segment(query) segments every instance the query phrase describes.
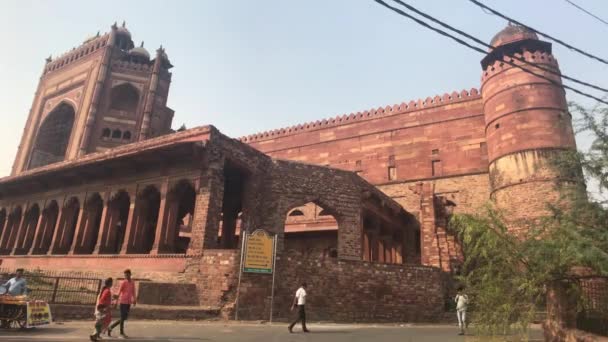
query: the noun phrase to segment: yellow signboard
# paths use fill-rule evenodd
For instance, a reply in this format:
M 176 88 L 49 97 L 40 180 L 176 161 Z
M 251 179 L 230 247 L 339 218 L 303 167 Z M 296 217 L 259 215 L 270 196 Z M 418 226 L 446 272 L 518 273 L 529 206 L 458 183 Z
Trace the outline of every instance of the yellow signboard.
M 260 229 L 255 231 L 250 235 L 247 238 L 245 242 L 245 249 L 244 272 L 261 273 L 267 273 L 269 274 L 273 272 L 274 240 L 274 238 L 268 235 L 266 231 Z
M 27 326 L 32 327 L 50 324 L 52 320 L 50 308 L 49 304 L 43 301 L 31 301 L 27 303 Z

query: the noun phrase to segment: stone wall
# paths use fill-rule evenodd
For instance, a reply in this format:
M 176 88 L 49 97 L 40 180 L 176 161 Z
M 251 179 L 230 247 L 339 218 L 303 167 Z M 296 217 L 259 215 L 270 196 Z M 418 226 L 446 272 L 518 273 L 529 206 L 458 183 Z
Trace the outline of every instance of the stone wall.
M 435 268 L 421 266 L 376 264 L 357 261 L 347 261 L 328 258 L 321 260 L 308 259 L 304 260 L 292 257 L 282 257 L 277 263 L 276 285 L 273 318 L 279 320 L 288 320 L 292 315 L 290 309 L 295 291 L 303 281 L 308 282 L 307 317 L 311 320 L 317 320 L 343 322 L 435 322 L 442 319 L 443 307 L 443 285 L 440 271 Z M 242 274 L 238 311 L 239 319 L 268 319 L 270 312 L 270 286 L 273 276 L 256 274 Z

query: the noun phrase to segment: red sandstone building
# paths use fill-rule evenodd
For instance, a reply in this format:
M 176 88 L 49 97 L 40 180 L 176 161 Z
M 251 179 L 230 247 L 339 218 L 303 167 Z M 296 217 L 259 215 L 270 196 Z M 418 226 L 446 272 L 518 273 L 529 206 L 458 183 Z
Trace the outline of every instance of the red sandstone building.
M 178 132 L 171 131 L 173 111 L 166 106 L 171 78 L 169 57 L 161 46 L 152 57 L 143 45 L 136 48 L 125 25 L 86 40 L 80 47 L 46 62 L 10 176 L 0 180 L 0 250 L 3 266 L 112 273 L 128 266 L 149 285 L 170 282 L 196 285 L 198 296 L 189 303 L 230 308 L 234 301 L 238 264 L 239 231 L 263 228 L 279 236 L 276 314 L 283 317 L 294 285 L 306 278 L 317 295 L 311 298 L 319 319 L 350 320 L 433 320 L 443 309 L 442 272 L 451 272 L 461 259 L 457 242 L 446 228 L 450 212 L 473 212 L 490 199 L 509 211 L 514 220 L 542 216 L 546 201 L 556 195 L 552 185 L 557 178 L 546 166 L 551 155 L 576 147 L 557 62 L 551 52 L 551 44 L 538 40 L 535 34 L 516 26 L 508 26 L 491 40 L 494 47 L 482 61 L 481 90 L 473 89 L 265 132 L 238 139 L 227 138 L 211 125 Z M 264 318 L 269 310 L 269 276 L 248 274 L 242 278 L 239 317 Z M 533 71 L 535 75 L 514 67 L 512 63 Z M 358 293 L 343 293 L 354 286 Z

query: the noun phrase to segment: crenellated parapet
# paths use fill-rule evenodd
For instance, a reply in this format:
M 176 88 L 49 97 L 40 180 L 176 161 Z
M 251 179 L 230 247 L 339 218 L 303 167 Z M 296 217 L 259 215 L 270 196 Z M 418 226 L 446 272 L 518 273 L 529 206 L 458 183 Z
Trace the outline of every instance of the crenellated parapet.
M 540 65 L 545 69 L 550 69 L 559 74 L 559 65 L 554 56 L 550 53 L 538 51 L 533 52 L 527 51 L 523 53 L 516 53 L 512 56 L 503 56 L 503 60 L 497 60 L 486 68 L 483 73 L 481 78 L 482 84 L 490 78 L 508 69 L 513 68 L 513 64 L 531 71 L 538 74 L 548 73 L 534 65 Z M 558 75 L 549 75 L 556 79 L 561 81 L 561 77 Z
M 239 140 L 248 143 L 260 141 L 270 138 L 286 136 L 303 132 L 310 131 L 343 125 L 351 123 L 369 120 L 384 116 L 394 115 L 448 105 L 477 99 L 481 99 L 480 93 L 475 87 L 469 90 L 455 91 L 450 94 L 446 93 L 441 96 L 437 95 L 432 98 L 413 100 L 408 103 L 403 102 L 392 106 L 380 107 L 360 112 L 341 115 L 331 118 L 324 119 L 273 130 L 262 132 L 239 138 Z
M 106 34 L 87 40 L 80 46 L 71 50 L 54 59 L 48 59 L 43 74 L 46 74 L 55 71 L 73 63 L 97 51 L 107 45 L 110 34 L 106 32 Z

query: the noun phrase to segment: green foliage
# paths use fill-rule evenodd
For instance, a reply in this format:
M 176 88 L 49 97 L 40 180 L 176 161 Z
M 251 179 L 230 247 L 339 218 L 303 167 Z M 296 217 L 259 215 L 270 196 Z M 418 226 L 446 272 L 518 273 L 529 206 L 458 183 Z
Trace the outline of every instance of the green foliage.
M 589 110 L 577 105 L 571 105 L 571 110 L 580 115 L 579 131 L 585 130 L 593 135 L 594 140 L 590 150 L 585 153 L 578 152 L 564 153 L 554 160 L 553 165 L 560 175 L 562 199 L 559 203 L 547 203 L 552 215 L 543 219 L 524 223 L 530 229 L 522 236 L 516 237 L 508 233 L 505 215 L 489 204 L 478 215 L 455 215 L 449 224 L 461 241 L 465 261 L 459 279 L 465 286 L 472 303 L 473 319 L 481 333 L 495 335 L 518 332 L 523 336 L 539 311 L 543 312 L 547 286 L 555 281 L 572 281 L 574 285 L 578 276 L 572 269 L 583 267 L 595 275 L 608 276 L 608 210 L 605 202 L 589 200 L 582 181 L 585 175 L 588 183 L 599 184 L 600 192 L 608 191 L 608 107 L 597 107 Z M 578 303 L 583 303 L 580 292 L 575 287 L 573 294 L 580 297 Z

